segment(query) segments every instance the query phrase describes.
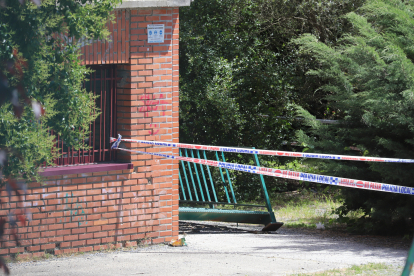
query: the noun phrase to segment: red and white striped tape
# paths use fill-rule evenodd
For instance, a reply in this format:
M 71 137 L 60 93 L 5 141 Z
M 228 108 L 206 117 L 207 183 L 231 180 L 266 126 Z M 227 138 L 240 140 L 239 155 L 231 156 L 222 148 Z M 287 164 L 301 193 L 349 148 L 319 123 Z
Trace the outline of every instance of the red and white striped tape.
M 131 150 L 120 148 L 118 150 L 136 153 L 146 154 L 184 161 L 192 162 L 200 164 L 240 171 L 283 178 L 299 180 L 323 184 L 355 188 L 378 191 L 402 194 L 414 195 L 414 188 L 389 184 L 388 184 L 343 178 L 306 173 L 276 169 L 232 163 L 209 160 L 194 158 L 178 156 L 134 150 Z
M 414 159 L 401 159 L 391 158 L 369 157 L 354 156 L 338 155 L 327 154 L 294 152 L 284 151 L 265 150 L 257 149 L 248 149 L 229 147 L 222 147 L 201 145 L 180 143 L 161 142 L 127 139 L 121 139 L 122 142 L 139 143 L 160 146 L 174 147 L 188 149 L 217 151 L 237 153 L 280 156 L 291 157 L 313 158 L 320 159 L 345 160 L 359 161 L 380 162 L 405 163 L 414 163 Z M 114 142 L 118 139 L 110 137 L 110 142 Z

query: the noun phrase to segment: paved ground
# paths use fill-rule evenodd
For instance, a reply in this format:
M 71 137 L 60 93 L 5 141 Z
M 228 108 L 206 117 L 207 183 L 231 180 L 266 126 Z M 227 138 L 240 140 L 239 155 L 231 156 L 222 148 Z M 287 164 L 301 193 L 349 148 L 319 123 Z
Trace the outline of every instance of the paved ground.
M 35 262 L 29 262 L 11 265 L 12 275 L 159 275 L 289 275 L 295 273 L 312 272 L 372 262 L 380 262 L 397 265 L 404 264 L 410 241 L 378 237 L 352 236 L 327 231 L 284 229 L 283 227 L 275 233 L 267 234 L 255 233 L 256 227 L 236 227 L 234 223 L 229 226 L 222 223 L 210 224 L 198 224 L 185 222 L 181 224 L 180 230 L 186 232 L 187 247 L 170 247 L 166 245 L 149 246 L 122 252 L 95 253 Z

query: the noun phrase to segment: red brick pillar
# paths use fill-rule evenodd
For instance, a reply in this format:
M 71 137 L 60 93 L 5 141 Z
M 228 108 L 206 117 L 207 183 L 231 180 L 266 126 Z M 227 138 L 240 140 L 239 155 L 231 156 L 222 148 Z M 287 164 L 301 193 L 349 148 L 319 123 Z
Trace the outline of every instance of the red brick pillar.
M 179 134 L 179 106 L 179 13 L 178 8 L 151 8 L 130 11 L 129 38 L 130 51 L 129 56 L 129 64 L 119 66 L 118 72 L 121 79 L 118 84 L 118 98 L 117 111 L 119 133 L 125 138 L 141 140 L 148 140 L 178 142 Z M 155 243 L 164 241 L 164 236 L 169 238 L 178 236 L 178 162 L 168 159 L 149 155 L 137 154 L 119 153 L 120 160 L 133 162 L 137 187 L 152 195 L 145 198 L 152 201 L 146 203 L 147 211 L 151 218 L 147 217 L 144 219 L 148 230 Z M 165 36 L 164 43 L 148 43 L 147 30 L 147 24 L 164 24 Z M 121 147 L 151 152 L 177 155 L 178 151 L 168 147 L 154 147 L 142 144 L 132 143 L 123 143 Z

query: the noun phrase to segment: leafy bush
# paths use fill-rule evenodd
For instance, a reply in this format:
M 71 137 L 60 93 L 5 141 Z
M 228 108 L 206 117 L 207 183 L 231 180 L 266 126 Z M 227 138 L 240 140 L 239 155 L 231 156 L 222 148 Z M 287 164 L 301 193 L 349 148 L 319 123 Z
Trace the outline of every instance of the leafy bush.
M 300 46 L 302 53 L 315 59 L 317 66 L 307 72 L 321 79 L 325 84 L 318 88 L 326 94 L 325 99 L 336 113 L 339 119 L 337 124 L 323 125 L 303 109 L 299 108 L 298 113 L 305 118 L 305 124 L 309 127 L 296 133 L 300 143 L 314 151 L 328 153 L 399 158 L 414 158 L 414 152 L 414 37 L 414 24 L 413 1 L 385 0 L 370 0 L 356 12 L 347 13 L 346 17 L 353 26 L 352 30 L 338 41 L 338 46 L 331 46 L 318 41 L 317 37 L 307 34 L 293 41 Z M 412 196 L 376 192 L 354 189 L 344 189 L 345 204 L 336 211 L 342 217 L 352 210 L 362 209 L 365 215 L 362 219 L 348 221 L 350 227 L 358 231 L 374 233 L 402 233 L 413 231 L 414 201 Z M 328 174 L 345 177 L 414 187 L 414 165 L 397 163 L 368 163 L 345 161 L 318 161 L 318 166 Z
M 190 7 L 180 7 L 180 142 L 228 146 L 251 147 L 267 149 L 291 150 L 290 141 L 294 140 L 294 131 L 298 126 L 294 118 L 292 103 L 297 103 L 316 114 L 324 113 L 325 106 L 320 104 L 323 93 L 315 92 L 315 88 L 321 81 L 316 77 L 304 74 L 313 63 L 313 59 L 298 55 L 297 48 L 288 42 L 301 34 L 309 32 L 319 37 L 323 41 L 331 44 L 336 42 L 351 25 L 341 16 L 359 7 L 365 0 L 257 0 L 195 0 Z M 237 173 L 234 184 L 240 193 L 249 195 L 253 198 L 260 194 L 260 190 L 252 190 L 251 187 L 260 187 L 258 177 Z M 266 176 L 266 182 L 272 193 L 289 190 L 289 183 L 285 180 Z M 262 156 L 259 161 L 264 165 L 277 166 L 293 160 Z M 251 163 L 251 156 L 229 156 L 227 161 L 245 164 Z

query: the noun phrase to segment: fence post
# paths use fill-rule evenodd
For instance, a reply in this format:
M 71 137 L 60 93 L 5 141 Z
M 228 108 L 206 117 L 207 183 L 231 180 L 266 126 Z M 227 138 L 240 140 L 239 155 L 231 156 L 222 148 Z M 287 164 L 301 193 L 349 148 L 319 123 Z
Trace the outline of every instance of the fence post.
M 263 194 L 264 192 L 265 201 L 272 223 L 276 223 L 277 222 L 273 211 L 272 208 L 268 194 L 266 186 L 264 180 L 263 175 L 260 174 L 260 177 L 262 186 Z M 260 167 L 259 158 L 258 160 L 257 154 L 254 154 L 255 159 L 256 163 L 257 166 Z M 255 147 L 252 148 L 255 149 Z

